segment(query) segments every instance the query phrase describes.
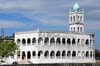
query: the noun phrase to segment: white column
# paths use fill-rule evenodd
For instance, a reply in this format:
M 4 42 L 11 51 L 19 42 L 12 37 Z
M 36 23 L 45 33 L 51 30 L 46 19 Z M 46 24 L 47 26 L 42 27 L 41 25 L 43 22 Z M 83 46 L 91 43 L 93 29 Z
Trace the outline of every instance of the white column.
M 30 38 L 31 42 L 31 47 L 32 45 L 32 38 Z
M 92 60 L 94 58 L 93 55 L 93 51 L 92 54 Z
M 72 58 L 72 50 L 71 52 L 71 60 Z
M 89 51 L 89 60 L 91 58 L 90 54 L 91 54 Z
M 37 60 L 38 58 L 38 51 L 36 51 L 36 56 L 35 56 Z
M 75 42 L 76 46 L 77 46 L 78 42 L 77 44 L 77 39 L 75 39 L 76 44 Z
M 29 51 L 25 52 L 26 56 L 26 60 L 27 60 L 27 56 L 28 58 L 27 53 Z
M 61 47 L 63 43 L 62 42 L 62 37 L 60 40 Z
M 52 38 L 49 38 L 49 42 L 48 45 L 50 45 L 50 39 Z
M 67 46 L 67 38 L 65 38 L 65 46 Z
M 72 37 L 70 40 L 71 45 L 72 47 Z
M 29 46 L 27 44 L 27 39 L 25 39 L 26 43 L 25 42 L 25 46 Z
M 33 58 L 32 53 L 32 51 L 30 51 L 31 55 L 30 59 L 31 58 L 32 59 Z
M 55 40 L 55 45 L 57 45 L 56 40 L 58 38 L 54 38 Z

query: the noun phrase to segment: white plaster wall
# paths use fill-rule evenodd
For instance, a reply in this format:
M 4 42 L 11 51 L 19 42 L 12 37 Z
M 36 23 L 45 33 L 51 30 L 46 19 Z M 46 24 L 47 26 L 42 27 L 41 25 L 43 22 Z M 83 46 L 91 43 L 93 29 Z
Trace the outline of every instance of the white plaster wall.
M 87 51 L 93 51 L 94 53 L 94 47 L 92 46 L 93 47 L 89 46 L 86 46 L 84 42 L 84 44 L 79 43 L 81 44 L 72 45 L 70 46 L 66 44 L 65 46 L 61 45 L 53 45 L 47 44 L 49 45 L 43 45 L 45 44 L 38 45 L 38 43 L 34 44 L 36 45 L 32 45 L 32 44 L 28 46 L 26 45 L 27 46 L 22 46 L 20 43 L 19 47 L 20 45 L 20 51 L 22 52 L 23 51 L 27 52 L 28 51 L 32 52 L 33 50 L 36 51 L 36 55 L 37 55 L 39 50 L 42 50 L 43 52 L 43 56 L 44 54 L 44 52 L 48 50 L 50 53 L 53 49 L 56 53 L 58 50 L 61 51 L 65 50 L 66 52 L 70 50 L 71 51 L 77 51 L 75 52 L 82 51 L 80 52 L 84 51 L 86 52 Z M 46 37 L 50 38 L 49 39 L 53 37 L 56 39 L 56 38 L 60 37 L 62 40 L 62 38 L 66 38 L 66 43 L 68 38 L 69 38 L 73 39 L 74 37 L 77 41 L 77 39 L 85 39 L 83 40 L 89 39 L 90 41 L 90 35 L 82 34 L 74 34 L 60 33 L 41 33 L 37 32 L 37 34 L 35 31 L 34 33 L 28 33 L 30 34 L 25 33 L 23 34 L 17 34 L 16 32 L 15 37 L 15 41 L 16 43 L 17 39 L 21 39 L 26 38 L 24 39 L 31 38 L 32 39 L 34 37 L 38 40 L 39 37 L 42 37 L 44 41 L 45 36 Z M 40 58 L 37 57 L 37 56 L 33 58 L 32 55 L 30 60 L 27 60 L 37 64 L 38 63 L 95 63 L 95 58 L 83 58 L 85 57 L 77 58 L 79 57 L 75 58 L 66 58 L 68 57 L 64 58 L 56 58 L 56 57 L 52 59 L 50 57 L 48 58 L 44 58 L 44 56 Z M 21 59 L 21 57 L 19 61 L 23 60 Z

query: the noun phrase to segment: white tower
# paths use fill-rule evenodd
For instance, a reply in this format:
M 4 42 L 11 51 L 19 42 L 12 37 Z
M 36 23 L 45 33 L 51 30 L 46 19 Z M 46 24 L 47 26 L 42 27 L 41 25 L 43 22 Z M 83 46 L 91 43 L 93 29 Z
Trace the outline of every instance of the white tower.
M 80 6 L 76 3 L 73 8 L 74 9 L 70 9 L 69 12 L 69 29 L 70 31 L 79 32 L 84 32 L 84 10 L 78 7 Z

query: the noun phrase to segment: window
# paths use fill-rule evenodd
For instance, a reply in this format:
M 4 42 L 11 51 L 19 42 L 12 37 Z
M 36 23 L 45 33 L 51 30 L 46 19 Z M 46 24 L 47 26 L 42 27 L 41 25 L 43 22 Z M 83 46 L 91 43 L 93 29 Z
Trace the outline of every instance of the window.
M 26 40 L 24 39 L 22 39 L 22 44 L 26 44 Z
M 36 43 L 36 38 L 33 38 L 32 41 L 33 44 Z
M 44 55 L 46 57 L 50 56 L 49 55 L 49 51 L 46 51 Z
M 79 31 L 79 26 L 77 29 L 78 33 Z
M 55 43 L 55 39 L 53 38 L 51 38 L 50 41 L 51 44 Z
M 76 56 L 76 52 L 74 50 L 72 53 L 72 57 L 75 57 Z
M 46 37 L 44 43 L 47 43 L 45 44 L 49 43 L 49 39 L 50 38 Z
M 29 37 L 27 40 L 28 45 L 29 44 L 31 43 L 31 39 Z
M 17 44 L 21 43 L 20 42 L 20 39 L 17 39 Z
M 57 38 L 56 43 L 59 44 L 60 44 L 60 38 Z
M 71 16 L 71 20 L 72 22 L 72 18 Z
M 43 42 L 43 38 L 39 37 L 38 42 L 40 44 L 44 43 Z
M 80 31 L 82 32 L 82 26 Z
M 74 26 L 74 30 L 75 32 L 75 28 Z
M 89 40 L 87 39 L 85 43 L 87 44 L 85 45 L 89 45 Z
M 80 43 L 80 39 L 79 38 L 77 43 L 79 44 Z
M 62 44 L 63 44 L 67 43 L 65 42 L 65 38 L 62 39 Z
M 74 38 L 72 41 L 72 44 L 75 44 L 76 43 Z
M 33 56 L 36 56 L 36 52 L 34 50 L 32 53 Z
M 82 21 L 82 15 L 80 18 L 80 21 Z
M 68 38 L 67 41 L 68 44 L 72 43 L 70 42 L 70 38 Z
M 75 22 L 75 15 L 73 18 Z

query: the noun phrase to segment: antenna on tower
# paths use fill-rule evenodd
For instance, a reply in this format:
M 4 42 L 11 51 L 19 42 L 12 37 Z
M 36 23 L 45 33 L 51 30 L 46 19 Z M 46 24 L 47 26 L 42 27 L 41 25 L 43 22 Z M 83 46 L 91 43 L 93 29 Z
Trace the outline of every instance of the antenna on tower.
M 1 31 L 1 37 L 4 38 L 4 28 L 2 24 Z

